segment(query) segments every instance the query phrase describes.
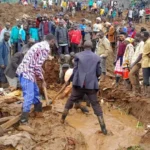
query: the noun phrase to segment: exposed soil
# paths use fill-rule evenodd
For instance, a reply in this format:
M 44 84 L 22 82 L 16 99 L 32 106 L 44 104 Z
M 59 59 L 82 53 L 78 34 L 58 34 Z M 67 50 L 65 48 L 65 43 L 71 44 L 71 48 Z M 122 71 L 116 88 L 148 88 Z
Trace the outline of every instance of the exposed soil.
M 72 109 L 70 112 L 65 125 L 60 124 L 59 120 L 65 104 L 66 98 L 62 100 L 57 100 L 55 104 L 52 105 L 52 109 L 44 109 L 44 118 L 34 118 L 32 115 L 29 120 L 29 125 L 35 132 L 35 134 L 32 134 L 25 131 L 19 131 L 17 125 L 10 128 L 10 131 L 7 131 L 4 136 L 0 137 L 0 150 L 17 150 L 63 150 L 122 150 L 127 148 L 131 146 L 140 145 L 146 150 L 150 150 L 150 134 L 149 130 L 146 134 L 144 130 L 147 124 L 150 123 L 150 100 L 140 96 L 136 97 L 131 95 L 131 93 L 126 90 L 122 84 L 117 88 L 112 86 L 114 80 L 108 77 L 105 82 L 101 83 L 100 100 L 104 99 L 104 103 L 102 105 L 104 111 L 104 115 L 107 127 L 109 132 L 108 136 L 104 136 L 98 132 L 100 128 L 97 120 L 90 107 L 90 114 L 87 116 L 83 114 L 78 110 Z M 0 21 L 3 26 L 5 22 L 10 21 L 14 26 L 16 18 L 21 18 L 24 13 L 35 19 L 37 13 L 44 13 L 53 14 L 54 12 L 50 12 L 46 10 L 40 9 L 36 11 L 30 6 L 27 7 L 16 4 L 0 4 Z M 54 98 L 56 94 L 59 90 L 61 86 L 57 84 L 58 78 L 59 66 L 56 60 L 51 61 L 46 61 L 43 67 L 45 74 L 45 79 L 49 88 L 48 93 L 49 97 Z M 1 118 L 8 116 L 15 116 L 21 113 L 22 103 L 19 99 L 11 95 L 9 98 L 4 96 L 0 98 L 0 104 Z M 77 13 L 75 20 L 80 20 L 85 17 L 94 22 L 95 16 L 94 14 L 86 13 Z M 145 125 L 140 128 L 136 125 L 141 121 Z M 150 28 L 150 26 L 141 24 L 137 26 L 139 31 L 141 26 L 146 26 L 144 27 Z M 41 85 L 39 84 L 40 90 L 42 91 Z M 109 61 L 112 65 L 111 61 Z

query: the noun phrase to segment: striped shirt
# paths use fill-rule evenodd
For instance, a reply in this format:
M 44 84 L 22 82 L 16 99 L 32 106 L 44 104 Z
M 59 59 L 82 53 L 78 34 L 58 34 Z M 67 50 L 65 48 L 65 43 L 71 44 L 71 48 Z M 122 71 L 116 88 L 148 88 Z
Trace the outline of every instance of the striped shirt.
M 30 80 L 34 82 L 36 82 L 36 78 L 34 77 L 38 76 L 40 79 L 44 79 L 42 72 L 42 66 L 44 62 L 48 57 L 49 52 L 50 54 L 50 50 L 49 43 L 47 41 L 43 41 L 41 42 L 36 44 L 32 46 L 25 56 L 22 62 L 17 69 L 17 75 L 21 76 L 21 75 L 25 78 Z

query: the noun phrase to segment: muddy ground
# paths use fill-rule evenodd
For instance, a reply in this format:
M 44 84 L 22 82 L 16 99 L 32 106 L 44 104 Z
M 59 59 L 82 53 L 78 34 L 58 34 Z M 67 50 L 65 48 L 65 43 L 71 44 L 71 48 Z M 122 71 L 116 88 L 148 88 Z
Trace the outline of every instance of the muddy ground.
M 10 128 L 5 132 L 4 136 L 0 136 L 0 150 L 125 150 L 132 146 L 137 146 L 138 150 L 142 150 L 142 148 L 146 150 L 150 150 L 150 132 L 146 130 L 147 126 L 150 122 L 150 101 L 140 95 L 136 97 L 132 96 L 131 92 L 126 91 L 122 82 L 118 88 L 113 87 L 114 78 L 107 77 L 105 82 L 101 83 L 100 88 L 100 96 L 99 100 L 102 106 L 104 113 L 104 115 L 109 134 L 105 136 L 99 133 L 100 129 L 98 121 L 91 108 L 89 108 L 90 112 L 89 115 L 85 115 L 79 110 L 72 109 L 69 114 L 66 121 L 65 125 L 60 124 L 60 118 L 67 98 L 63 99 L 58 99 L 55 104 L 52 105 L 52 107 L 44 108 L 44 118 L 40 119 L 34 117 L 32 113 L 29 120 L 29 126 L 34 130 L 28 132 L 18 128 L 18 124 Z M 10 23 L 15 24 L 15 19 L 20 18 L 23 14 L 27 14 L 33 18 L 35 18 L 37 13 L 46 13 L 51 14 L 55 13 L 44 10 L 35 11 L 31 6 L 27 7 L 18 5 L 0 4 L 0 21 L 3 26 L 6 21 L 12 22 Z M 19 97 L 20 93 L 14 93 L 8 97 L 0 96 L 0 124 L 5 123 L 1 119 L 8 117 L 11 119 L 21 113 L 22 101 Z M 58 72 L 59 66 L 56 60 L 51 61 L 46 61 L 43 67 L 45 71 L 45 77 L 48 87 L 48 94 L 51 99 L 53 99 L 59 90 L 61 86 L 57 83 L 58 79 Z M 81 18 L 86 16 L 86 17 L 94 22 L 95 14 L 86 13 L 84 14 L 77 14 L 75 20 L 80 20 Z M 150 26 L 141 24 L 137 26 L 139 30 L 141 26 L 150 27 Z M 134 150 L 133 148 L 130 150 Z

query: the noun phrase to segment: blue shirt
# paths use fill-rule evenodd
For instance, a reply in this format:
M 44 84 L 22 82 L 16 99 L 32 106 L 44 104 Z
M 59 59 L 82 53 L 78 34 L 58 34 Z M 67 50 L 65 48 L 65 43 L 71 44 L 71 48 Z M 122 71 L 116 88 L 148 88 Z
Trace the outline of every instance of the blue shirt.
M 86 25 L 80 24 L 79 28 L 80 28 L 81 31 L 84 31 L 86 27 Z
M 123 27 L 122 30 L 124 33 L 127 33 L 128 30 L 127 27 Z
M 32 37 L 35 41 L 39 41 L 38 28 L 30 28 L 29 32 L 31 39 Z
M 26 34 L 25 30 L 21 28 L 19 31 L 19 35 L 22 40 L 25 41 L 26 39 Z
M 100 7 L 102 6 L 102 1 L 98 0 L 97 2 L 97 6 Z

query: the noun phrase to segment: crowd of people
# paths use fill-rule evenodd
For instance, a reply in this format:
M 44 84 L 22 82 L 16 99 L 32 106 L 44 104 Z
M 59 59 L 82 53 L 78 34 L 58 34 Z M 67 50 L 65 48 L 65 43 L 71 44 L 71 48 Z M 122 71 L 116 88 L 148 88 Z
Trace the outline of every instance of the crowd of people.
M 143 75 L 143 85 L 144 96 L 150 97 L 150 34 L 148 30 L 142 27 L 140 31 L 137 31 L 135 25 L 132 21 L 132 18 L 129 18 L 129 21 L 122 20 L 121 22 L 107 22 L 106 16 L 100 15 L 96 18 L 94 23 L 86 18 L 82 18 L 80 22 L 71 21 L 68 15 L 61 12 L 55 16 L 44 14 L 42 15 L 38 14 L 35 20 L 23 16 L 21 20 L 17 20 L 15 26 L 11 27 L 11 25 L 8 21 L 5 26 L 1 31 L 0 36 L 0 77 L 1 87 L 5 87 L 8 81 L 11 90 L 17 89 L 18 83 L 18 78 L 21 85 L 24 99 L 23 110 L 21 118 L 21 123 L 25 123 L 28 121 L 28 117 L 32 103 L 35 107 L 35 112 L 42 112 L 42 105 L 39 99 L 39 89 L 37 85 L 37 79 L 41 79 L 44 87 L 47 86 L 44 79 L 42 65 L 46 59 L 52 60 L 55 56 L 58 60 L 60 67 L 59 78 L 61 83 L 66 82 L 66 85 L 69 85 L 71 81 L 73 86 L 71 96 L 67 102 L 63 113 L 61 122 L 64 122 L 69 110 L 73 107 L 73 103 L 77 103 L 86 95 L 93 108 L 95 113 L 98 117 L 103 134 L 107 134 L 102 111 L 98 103 L 96 94 L 98 90 L 98 79 L 101 83 L 106 80 L 107 66 L 106 64 L 108 56 L 114 54 L 114 71 L 116 79 L 115 85 L 117 88 L 123 79 L 127 90 L 132 90 L 132 94 L 136 95 L 141 93 L 141 88 L 139 74 L 142 67 Z M 83 112 L 88 112 L 87 108 L 78 105 Z M 93 5 L 89 5 L 91 10 Z M 69 74 L 68 79 L 66 76 Z

